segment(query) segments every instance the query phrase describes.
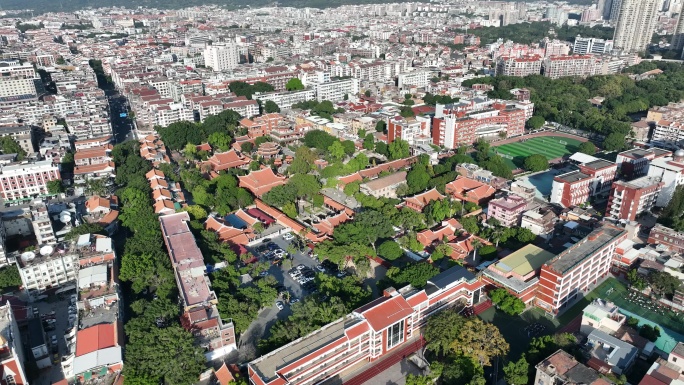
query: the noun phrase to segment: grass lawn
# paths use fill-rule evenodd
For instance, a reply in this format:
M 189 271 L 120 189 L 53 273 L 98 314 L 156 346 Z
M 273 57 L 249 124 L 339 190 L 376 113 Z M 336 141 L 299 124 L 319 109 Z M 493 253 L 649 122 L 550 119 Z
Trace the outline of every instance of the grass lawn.
M 521 168 L 526 157 L 533 154 L 542 154 L 549 160 L 559 158 L 577 152 L 579 146 L 581 141 L 569 138 L 549 136 L 550 137 L 536 137 L 527 139 L 523 142 L 518 142 L 506 144 L 500 146 L 492 147 L 491 152 L 502 156 L 511 169 Z

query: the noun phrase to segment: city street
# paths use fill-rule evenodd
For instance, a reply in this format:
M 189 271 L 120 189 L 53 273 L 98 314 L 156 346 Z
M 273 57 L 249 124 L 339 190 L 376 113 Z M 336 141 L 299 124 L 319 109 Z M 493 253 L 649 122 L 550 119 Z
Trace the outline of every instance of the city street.
M 128 105 L 127 99 L 114 89 L 105 90 L 105 93 L 109 99 L 110 113 L 114 138 L 116 143 L 120 143 L 125 141 L 134 139 L 132 130 L 133 124 L 131 120 L 126 117 L 120 117 L 120 113 L 128 113 L 127 107 Z

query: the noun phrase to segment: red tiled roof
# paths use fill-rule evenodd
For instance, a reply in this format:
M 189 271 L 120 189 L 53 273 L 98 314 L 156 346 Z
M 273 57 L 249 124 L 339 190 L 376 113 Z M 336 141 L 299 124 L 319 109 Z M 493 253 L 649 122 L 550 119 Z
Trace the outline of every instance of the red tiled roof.
M 116 323 L 112 324 L 100 324 L 78 331 L 76 338 L 76 356 L 82 356 L 89 353 L 117 345 L 116 328 Z
M 368 322 L 374 331 L 380 331 L 388 327 L 413 314 L 413 309 L 402 296 L 398 295 L 393 297 L 382 297 L 357 310 Z
M 222 385 L 227 385 L 233 381 L 235 380 L 234 376 L 231 374 L 226 365 L 224 361 L 222 366 L 217 370 L 216 369 L 215 375 L 219 384 Z

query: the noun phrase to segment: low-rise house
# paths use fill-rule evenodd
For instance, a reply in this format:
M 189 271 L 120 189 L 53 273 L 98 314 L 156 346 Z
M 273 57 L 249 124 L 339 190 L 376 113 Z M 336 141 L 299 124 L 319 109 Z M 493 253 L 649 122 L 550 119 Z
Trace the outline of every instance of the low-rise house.
M 118 334 L 117 323 L 104 323 L 79 330 L 76 334 L 76 341 L 75 350 L 72 355 L 63 358 L 62 367 L 64 374 L 67 379 L 71 379 L 75 378 L 82 383 L 89 381 L 95 378 L 99 378 L 111 373 L 118 373 L 123 369 L 122 348 L 119 341 L 121 338 Z
M 436 242 L 440 242 L 446 237 L 447 241 L 455 240 L 457 232 L 463 229 L 460 223 L 454 218 L 451 219 L 443 221 L 438 227 L 421 231 L 417 233 L 417 239 L 423 246 L 427 247 L 431 246 Z
M 574 357 L 565 351 L 559 350 L 536 365 L 536 372 L 534 384 L 539 385 L 576 385 L 580 384 L 587 385 L 612 385 L 613 383 L 600 375 L 596 370 L 586 366 L 576 361 Z
M 427 205 L 433 201 L 445 199 L 446 197 L 437 191 L 436 188 L 434 188 L 423 193 L 410 197 L 404 198 L 403 203 L 405 207 L 412 209 L 419 212 L 423 211 Z
M 397 198 L 396 189 L 406 182 L 407 171 L 401 171 L 390 175 L 372 180 L 361 184 L 360 187 L 360 191 L 365 194 L 373 196 L 377 198 L 383 197 L 390 198 Z
M 84 183 L 88 180 L 97 179 L 110 179 L 115 177 L 115 166 L 114 162 L 110 161 L 105 163 L 89 165 L 77 166 L 74 169 L 74 183 Z
M 538 208 L 538 209 L 526 211 L 522 213 L 520 224 L 520 228 L 525 228 L 529 230 L 534 234 L 547 240 L 553 237 L 555 226 L 558 221 L 558 216 L 549 208 Z
M 582 333 L 587 335 L 591 333 L 594 329 L 598 329 L 607 333 L 616 333 L 625 324 L 627 317 L 619 313 L 619 308 L 611 302 L 608 302 L 601 299 L 596 299 L 586 306 L 583 310 L 580 329 Z
M 505 197 L 489 201 L 487 214 L 488 218 L 493 218 L 498 220 L 503 227 L 511 227 L 518 226 L 522 217 L 523 212 L 526 210 L 528 204 L 525 199 L 516 195 L 509 195 Z
M 470 202 L 474 203 L 482 207 L 495 196 L 496 189 L 489 185 L 479 181 L 462 176 L 458 176 L 455 180 L 445 185 L 445 192 L 452 197 L 461 201 Z
M 587 364 L 594 369 L 601 371 L 611 372 L 617 375 L 620 375 L 629 369 L 638 355 L 638 349 L 632 345 L 618 339 L 598 329 L 594 329 L 587 337 L 591 349 L 589 353 L 591 357 Z

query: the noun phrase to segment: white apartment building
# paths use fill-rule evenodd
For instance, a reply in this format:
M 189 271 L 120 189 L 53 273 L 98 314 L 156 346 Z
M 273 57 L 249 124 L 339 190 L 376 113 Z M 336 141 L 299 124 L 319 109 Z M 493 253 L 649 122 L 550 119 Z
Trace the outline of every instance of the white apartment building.
M 398 86 L 401 90 L 409 87 L 414 86 L 421 88 L 427 87 L 433 74 L 429 71 L 412 71 L 414 72 L 403 73 L 398 75 Z
M 502 56 L 498 58 L 496 68 L 496 76 L 515 76 L 522 77 L 530 75 L 537 75 L 541 73 L 542 61 L 542 57 L 538 55 L 530 55 L 528 56 L 520 57 Z
M 35 196 L 47 194 L 47 182 L 54 180 L 60 179 L 60 174 L 57 166 L 53 165 L 50 160 L 38 161 L 40 162 L 16 164 L 0 167 L 0 196 L 7 201 L 28 199 Z
M 353 78 L 351 79 L 340 80 L 324 83 L 319 83 L 315 85 L 316 99 L 320 102 L 327 100 L 333 102 L 343 101 L 346 95 L 356 95 L 359 91 L 359 80 Z
M 227 44 L 216 44 L 205 47 L 204 54 L 205 65 L 212 68 L 216 72 L 233 69 L 237 67 L 240 59 L 238 47 L 234 44 L 229 43 Z
M 655 206 L 659 207 L 663 207 L 667 205 L 672 198 L 677 187 L 684 184 L 684 150 L 680 149 L 674 153 L 674 157 L 664 157 L 653 159 L 648 167 L 648 176 L 653 177 L 659 177 L 663 183 L 663 187 L 658 195 Z
M 573 53 L 578 55 L 593 54 L 606 54 L 611 52 L 613 48 L 613 41 L 596 38 L 589 38 L 577 36 L 573 48 Z
M 595 57 L 590 55 L 561 55 L 559 56 L 551 56 L 544 59 L 542 72 L 544 76 L 555 79 L 562 77 L 575 77 L 573 76 L 584 77 L 594 75 L 597 67 L 597 61 Z
M 38 245 L 55 244 L 56 240 L 55 234 L 52 225 L 47 207 L 42 203 L 31 206 L 31 221 Z
M 666 144 L 674 144 L 684 140 L 684 122 L 662 119 L 656 122 L 651 141 Z
M 626 52 L 641 52 L 646 49 L 651 40 L 656 28 L 659 7 L 662 2 L 658 0 L 622 0 L 620 6 L 614 36 L 614 48 L 619 51 Z
M 13 98 L 19 98 L 23 97 L 32 98 L 36 96 L 37 92 L 33 78 L 13 77 L 0 77 L 0 101 L 10 100 Z
M 9 60 L 0 61 L 0 77 L 11 77 L 34 78 L 38 78 L 34 68 L 31 64 L 27 62 L 23 63 L 23 64 L 17 61 Z
M 282 109 L 286 109 L 290 108 L 297 103 L 315 99 L 316 97 L 316 91 L 311 89 L 305 90 L 290 92 L 275 92 L 271 93 L 255 94 L 253 98 L 261 101 L 264 103 L 269 100 L 274 102 Z
M 55 250 L 50 246 L 46 246 L 41 249 L 42 253 L 27 252 L 22 254 L 17 259 L 17 264 L 24 288 L 32 298 L 46 289 L 66 284 L 68 282 L 76 280 L 79 263 L 79 258 L 77 254 L 69 252 L 61 253 Z

